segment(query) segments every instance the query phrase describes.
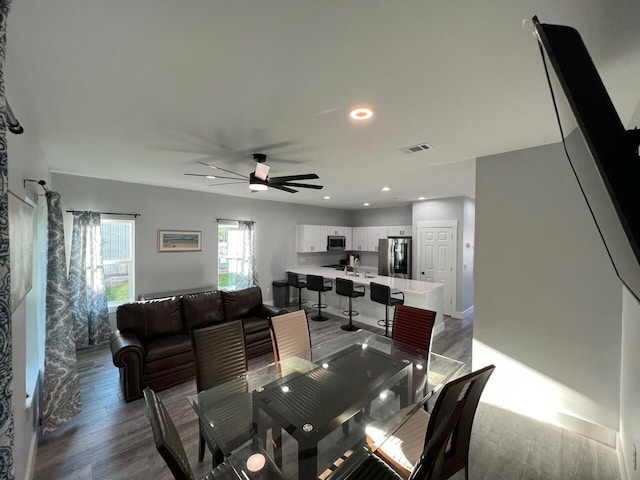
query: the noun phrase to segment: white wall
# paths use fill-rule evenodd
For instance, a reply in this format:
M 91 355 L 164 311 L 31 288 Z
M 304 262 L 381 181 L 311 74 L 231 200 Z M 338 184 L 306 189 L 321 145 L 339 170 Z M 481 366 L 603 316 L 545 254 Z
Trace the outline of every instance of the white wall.
M 473 249 L 463 247 L 467 243 L 473 244 L 475 223 L 474 200 L 466 197 L 452 197 L 448 198 L 424 200 L 413 203 L 412 216 L 414 225 L 421 221 L 458 221 L 456 253 L 456 303 L 455 307 L 458 317 L 463 312 L 473 306 Z M 418 245 L 414 241 L 414 271 L 417 271 L 417 251 Z
M 267 195 L 252 199 L 99 179 L 54 173 L 52 177 L 52 187 L 60 193 L 64 210 L 89 210 L 119 213 L 137 212 L 135 239 L 136 296 L 140 294 L 213 285 L 217 284 L 217 218 L 251 220 L 256 222 L 258 277 L 265 301 L 272 299 L 271 284 L 273 280 L 286 278 L 286 268 L 300 264 L 320 264 L 336 262 L 339 254 L 330 253 L 296 254 L 296 224 L 349 224 L 349 211 L 269 201 Z M 157 249 L 157 229 L 201 230 L 203 234 L 203 252 L 181 252 L 159 253 Z M 67 241 L 70 237 L 71 215 L 65 213 L 65 226 Z
M 622 459 L 623 478 L 640 479 L 640 474 L 638 470 L 634 470 L 633 461 L 634 444 L 640 450 L 640 407 L 638 403 L 640 396 L 640 375 L 638 375 L 638 369 L 640 365 L 640 349 L 638 345 L 640 338 L 640 302 L 633 296 L 629 290 L 623 287 L 622 328 L 621 382 L 620 399 L 620 432 L 618 446 Z
M 621 288 L 560 144 L 556 144 L 479 158 L 476 165 L 475 317 L 474 324 L 473 368 L 495 362 L 497 368 L 483 395 L 483 400 L 565 427 L 614 445 L 619 420 L 621 324 Z

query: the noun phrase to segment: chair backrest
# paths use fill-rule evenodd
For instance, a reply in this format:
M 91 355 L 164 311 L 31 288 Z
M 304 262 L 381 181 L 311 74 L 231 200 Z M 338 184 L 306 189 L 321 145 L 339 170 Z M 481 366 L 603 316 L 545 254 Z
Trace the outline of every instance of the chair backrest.
M 432 339 L 432 333 L 436 318 L 437 313 L 433 311 L 405 305 L 396 305 L 391 338 L 396 341 L 415 347 L 422 350 L 430 351 Z
M 306 280 L 308 290 L 317 291 L 323 291 L 324 287 L 324 277 L 316 275 L 307 275 Z
M 370 282 L 370 299 L 375 302 L 383 304 L 388 305 L 390 304 L 391 290 L 389 286 L 373 282 Z
M 453 429 L 450 446 L 445 452 L 442 467 L 442 478 L 448 478 L 461 469 L 467 466 L 470 439 L 473 421 L 480 397 L 489 378 L 495 369 L 495 365 L 490 365 L 451 381 L 444 386 L 438 397 L 431 413 L 425 439 L 425 446 L 437 430 L 441 423 L 447 419 L 451 413 L 462 403 L 463 409 L 460 418 Z
M 306 312 L 303 310 L 298 310 L 293 312 L 271 317 L 269 322 L 275 361 L 279 361 L 283 359 L 301 354 L 308 351 L 311 347 L 311 342 Z
M 193 349 L 196 372 L 197 390 L 201 391 L 224 383 L 246 373 L 247 365 L 243 328 L 240 319 L 191 331 L 191 341 Z
M 149 418 L 157 450 L 160 454 L 171 471 L 176 480 L 194 480 L 194 475 L 177 430 L 166 409 L 163 404 L 154 391 L 147 387 L 143 391 L 147 411 Z
M 298 288 L 302 286 L 298 274 L 291 272 L 287 272 L 287 281 L 288 285 L 294 287 Z
M 336 294 L 346 296 L 353 296 L 354 286 L 353 280 L 340 278 L 336 278 L 335 281 Z
M 443 420 L 425 445 L 422 454 L 408 480 L 439 480 L 442 478 L 449 478 L 442 475 L 443 467 L 447 444 L 452 436 L 456 425 L 460 419 L 464 409 L 464 402 L 459 402 L 447 418 Z

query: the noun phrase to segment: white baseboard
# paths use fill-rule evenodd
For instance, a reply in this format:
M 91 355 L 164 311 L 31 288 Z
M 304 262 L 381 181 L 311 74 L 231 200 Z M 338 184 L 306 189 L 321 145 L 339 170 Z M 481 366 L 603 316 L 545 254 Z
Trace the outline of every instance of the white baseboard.
M 473 315 L 474 311 L 474 307 L 472 304 L 472 306 L 468 308 L 463 311 L 455 311 L 452 315 L 453 318 L 460 319 L 468 318 L 469 316 Z

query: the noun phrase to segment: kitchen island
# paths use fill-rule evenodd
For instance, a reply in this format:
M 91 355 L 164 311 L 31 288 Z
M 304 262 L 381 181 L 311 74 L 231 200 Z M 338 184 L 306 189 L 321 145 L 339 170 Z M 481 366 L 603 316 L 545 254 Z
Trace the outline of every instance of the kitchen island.
M 443 284 L 407 279 L 377 275 L 366 267 L 362 267 L 353 272 L 347 272 L 333 268 L 316 266 L 303 267 L 297 266 L 287 270 L 302 275 L 319 275 L 333 280 L 334 288 L 330 291 L 323 293 L 323 303 L 327 304 L 326 312 L 342 317 L 348 322 L 348 315 L 343 315 L 343 311 L 348 310 L 348 297 L 339 296 L 335 292 L 335 278 L 345 278 L 353 280 L 355 285 L 365 285 L 365 296 L 353 299 L 353 310 L 359 312 L 359 316 L 353 316 L 354 320 L 369 325 L 384 329 L 377 324 L 378 320 L 385 320 L 385 306 L 371 301 L 369 283 L 373 282 L 390 286 L 392 292 L 404 292 L 406 305 L 432 310 L 437 312 L 434 335 L 438 333 L 444 329 L 443 318 Z M 307 299 L 306 307 L 309 308 L 318 301 L 318 293 L 303 289 L 303 298 Z M 393 320 L 393 308 L 389 307 L 389 319 Z

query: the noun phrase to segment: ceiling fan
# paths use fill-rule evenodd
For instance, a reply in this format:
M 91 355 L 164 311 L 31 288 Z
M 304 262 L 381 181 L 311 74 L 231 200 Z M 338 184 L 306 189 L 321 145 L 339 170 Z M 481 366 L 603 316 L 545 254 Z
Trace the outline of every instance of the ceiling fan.
M 200 174 L 184 173 L 188 176 L 198 176 L 213 179 L 222 179 L 235 180 L 231 182 L 212 184 L 216 186 L 221 185 L 244 183 L 249 182 L 249 187 L 252 192 L 263 191 L 267 190 L 269 187 L 291 193 L 296 193 L 299 191 L 290 187 L 316 189 L 323 189 L 322 185 L 299 183 L 296 181 L 303 180 L 319 179 L 318 174 L 305 174 L 274 177 L 269 177 L 268 175 L 270 168 L 266 163 L 267 154 L 259 153 L 253 153 L 253 158 L 256 163 L 255 171 L 249 174 L 248 176 L 200 161 L 196 162 L 202 165 L 234 175 L 233 177 L 213 174 Z

